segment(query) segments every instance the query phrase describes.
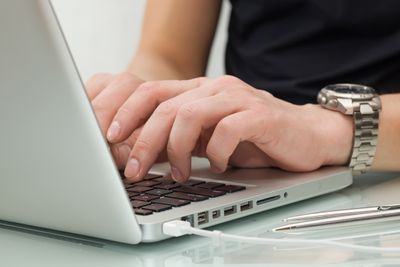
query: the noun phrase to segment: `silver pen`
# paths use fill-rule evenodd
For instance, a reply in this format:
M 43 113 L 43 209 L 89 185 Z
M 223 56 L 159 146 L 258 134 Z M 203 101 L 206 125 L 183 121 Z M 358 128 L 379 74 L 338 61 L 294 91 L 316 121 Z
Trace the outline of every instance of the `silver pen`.
M 343 225 L 353 225 L 377 222 L 383 222 L 387 221 L 400 220 L 400 204 L 395 204 L 393 205 L 388 205 L 347 209 L 337 210 L 307 214 L 291 217 L 284 220 L 286 222 L 291 222 L 291 223 L 272 229 L 275 231 L 281 231 L 302 230 L 307 228 L 318 229 L 330 227 L 335 227 Z

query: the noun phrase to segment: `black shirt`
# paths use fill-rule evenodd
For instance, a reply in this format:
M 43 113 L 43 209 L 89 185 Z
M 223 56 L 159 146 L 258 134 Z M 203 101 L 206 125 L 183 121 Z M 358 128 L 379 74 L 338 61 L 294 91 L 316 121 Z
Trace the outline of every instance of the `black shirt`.
M 357 83 L 373 86 L 380 94 L 397 91 L 400 87 L 400 1 L 395 0 L 231 0 L 232 6 L 226 55 L 226 73 L 237 76 L 257 88 L 267 90 L 277 97 L 297 104 L 315 103 L 318 91 L 325 85 L 333 83 Z

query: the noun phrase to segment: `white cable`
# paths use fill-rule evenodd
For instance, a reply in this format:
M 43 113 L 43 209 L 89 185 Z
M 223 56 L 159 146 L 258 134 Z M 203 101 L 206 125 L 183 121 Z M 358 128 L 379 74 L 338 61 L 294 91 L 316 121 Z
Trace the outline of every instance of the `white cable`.
M 329 239 L 321 239 L 317 240 L 305 239 L 279 239 L 269 238 L 249 237 L 222 233 L 221 231 L 212 231 L 195 228 L 191 226 L 189 222 L 177 220 L 169 222 L 163 224 L 163 233 L 167 235 L 177 237 L 179 236 L 192 234 L 212 238 L 215 244 L 218 245 L 223 241 L 232 241 L 246 243 L 257 244 L 280 245 L 278 244 L 291 245 L 302 245 L 307 244 L 332 246 L 367 252 L 400 252 L 400 247 L 392 247 L 388 248 L 384 247 L 371 246 L 357 245 L 334 241 Z

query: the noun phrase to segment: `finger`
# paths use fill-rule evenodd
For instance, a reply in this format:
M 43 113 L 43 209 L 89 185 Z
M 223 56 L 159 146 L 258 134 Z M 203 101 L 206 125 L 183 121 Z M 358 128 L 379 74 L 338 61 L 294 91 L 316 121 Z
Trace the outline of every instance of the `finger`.
M 108 73 L 99 73 L 94 75 L 85 82 L 85 87 L 89 100 L 91 101 L 105 88 L 106 88 L 111 81 L 113 77 L 113 75 Z
M 112 125 L 117 126 L 109 129 L 107 134 L 107 138 L 109 142 L 115 143 L 125 139 L 135 129 L 144 123 L 150 116 L 159 104 L 164 101 L 180 94 L 186 91 L 193 89 L 202 85 L 206 78 L 197 78 L 192 80 L 182 81 L 173 80 L 167 81 L 146 82 L 137 88 L 137 89 L 127 100 L 121 107 L 113 119 Z
M 169 100 L 163 102 L 159 105 L 145 124 L 142 132 L 133 148 L 125 170 L 125 175 L 134 180 L 140 180 L 148 171 L 161 151 L 166 147 L 167 142 L 178 108 L 183 104 L 193 100 L 206 97 L 213 94 L 214 92 L 211 87 L 207 89 L 207 85 L 204 85 L 205 88 L 199 88 L 195 90 L 190 90 Z
M 252 111 L 243 111 L 228 116 L 221 120 L 216 126 L 212 136 L 207 146 L 206 153 L 211 165 L 212 169 L 217 172 L 222 172 L 226 170 L 229 159 L 241 141 L 250 141 L 263 133 L 266 129 L 262 128 L 266 126 L 261 116 Z
M 172 127 L 167 147 L 168 157 L 171 167 L 171 172 L 174 179 L 178 181 L 184 181 L 190 176 L 191 164 L 191 157 L 202 132 L 203 131 L 217 124 L 220 120 L 229 115 L 238 111 L 242 108 L 241 100 L 229 99 L 224 95 L 220 94 L 213 96 L 204 98 L 182 105 L 179 109 Z
M 103 133 L 109 128 L 112 119 L 118 110 L 125 101 L 142 82 L 142 81 L 133 75 L 127 73 L 123 73 L 115 77 L 111 83 L 103 90 L 102 90 L 92 102 L 92 105 Z M 114 125 L 113 127 L 118 127 L 118 125 Z
M 119 170 L 120 169 L 121 170 L 125 168 L 127 161 L 131 152 L 132 148 L 136 142 L 136 141 L 142 130 L 142 126 L 141 128 L 136 129 L 127 139 L 120 143 L 115 144 L 111 144 L 110 148 L 114 158 L 116 164 Z

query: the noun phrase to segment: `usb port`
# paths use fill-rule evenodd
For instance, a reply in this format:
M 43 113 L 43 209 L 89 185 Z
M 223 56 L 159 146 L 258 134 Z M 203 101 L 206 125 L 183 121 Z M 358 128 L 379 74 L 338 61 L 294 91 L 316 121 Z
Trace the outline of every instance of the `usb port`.
M 212 211 L 212 218 L 215 219 L 220 217 L 220 210 L 216 210 Z
M 224 208 L 224 216 L 226 216 L 236 213 L 236 206 L 232 206 Z
M 252 208 L 252 202 L 250 201 L 246 201 L 248 202 L 241 203 L 240 206 L 240 210 L 241 212 L 244 211 L 248 210 Z
M 202 213 L 198 213 L 197 216 L 197 221 L 198 225 L 200 225 L 204 224 L 208 222 L 208 212 L 200 212 Z
M 192 227 L 193 225 L 193 219 L 194 219 L 193 215 L 191 215 L 182 217 L 181 218 L 182 221 L 186 221 L 190 223 Z

